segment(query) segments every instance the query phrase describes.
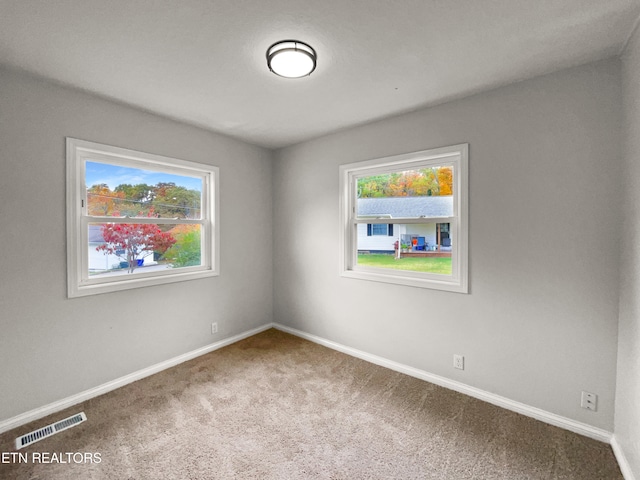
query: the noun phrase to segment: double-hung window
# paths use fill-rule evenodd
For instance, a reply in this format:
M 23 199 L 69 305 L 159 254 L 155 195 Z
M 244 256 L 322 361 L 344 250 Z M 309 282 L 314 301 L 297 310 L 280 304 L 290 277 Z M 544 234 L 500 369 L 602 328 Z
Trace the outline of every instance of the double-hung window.
M 218 167 L 69 138 L 67 138 L 67 261 L 68 297 L 75 297 L 218 275 L 219 256 L 218 249 Z
M 416 152 L 340 166 L 340 214 L 341 250 L 340 266 L 342 276 L 347 277 L 464 293 L 468 293 L 468 143 L 454 146 Z

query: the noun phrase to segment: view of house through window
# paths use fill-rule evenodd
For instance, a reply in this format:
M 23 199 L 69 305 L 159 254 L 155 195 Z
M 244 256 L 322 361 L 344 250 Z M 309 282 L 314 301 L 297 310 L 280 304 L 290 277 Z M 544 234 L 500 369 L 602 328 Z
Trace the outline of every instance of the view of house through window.
M 88 265 L 89 275 L 95 277 L 106 275 L 122 275 L 166 269 L 201 265 L 201 229 L 199 223 L 162 223 L 162 219 L 175 219 L 201 220 L 202 178 L 145 170 L 137 168 L 87 161 L 85 165 L 85 178 L 88 216 L 127 218 L 127 223 L 88 223 Z
M 340 166 L 341 275 L 345 277 L 463 293 L 468 293 L 467 243 L 468 237 L 468 198 L 468 144 L 451 146 L 421 151 L 347 164 Z
M 431 166 L 424 168 L 362 177 L 357 179 L 357 217 L 375 219 L 379 221 L 386 218 L 428 218 L 453 216 L 453 193 L 454 189 L 453 168 L 449 166 Z M 449 223 L 429 222 L 431 223 L 359 223 L 357 227 L 357 265 L 365 266 L 451 275 L 452 251 Z

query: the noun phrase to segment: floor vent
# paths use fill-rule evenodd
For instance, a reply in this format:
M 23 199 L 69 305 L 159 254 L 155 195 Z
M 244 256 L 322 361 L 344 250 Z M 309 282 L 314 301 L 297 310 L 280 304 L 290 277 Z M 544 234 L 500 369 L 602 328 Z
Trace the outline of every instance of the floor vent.
M 82 412 L 55 423 L 41 428 L 37 430 L 16 438 L 15 444 L 17 449 L 22 448 L 74 426 L 87 420 L 86 415 Z

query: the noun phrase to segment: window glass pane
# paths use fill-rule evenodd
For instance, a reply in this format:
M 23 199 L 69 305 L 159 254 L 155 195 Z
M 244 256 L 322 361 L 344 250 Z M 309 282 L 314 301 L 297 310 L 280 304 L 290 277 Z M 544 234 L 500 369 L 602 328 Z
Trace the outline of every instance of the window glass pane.
M 438 166 L 357 178 L 357 217 L 381 217 L 402 218 L 433 217 L 453 217 L 453 166 Z
M 386 224 L 372 224 L 372 235 L 388 235 L 388 225 Z
M 202 265 L 201 250 L 202 233 L 200 225 L 186 224 L 118 224 L 110 223 L 106 224 L 92 223 L 88 227 L 88 273 L 90 278 L 119 275 L 137 274 Z
M 423 224 L 394 224 L 394 235 L 385 237 L 367 235 L 367 224 L 357 224 L 357 265 L 359 266 L 448 275 L 452 274 L 451 258 L 452 252 L 452 243 L 449 223 L 427 223 Z
M 189 176 L 96 162 L 86 161 L 85 166 L 85 184 L 87 188 L 87 197 L 88 215 L 97 216 L 114 216 L 200 219 L 203 185 L 202 177 Z

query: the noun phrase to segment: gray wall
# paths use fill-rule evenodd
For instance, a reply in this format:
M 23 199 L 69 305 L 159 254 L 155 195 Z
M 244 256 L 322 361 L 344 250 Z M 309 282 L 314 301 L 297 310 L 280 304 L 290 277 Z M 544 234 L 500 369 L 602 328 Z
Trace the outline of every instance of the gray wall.
M 229 138 L 152 115 L 82 93 L 46 83 L 15 72 L 0 70 L 0 365 L 0 421 L 85 390 L 232 335 L 272 322 L 271 152 Z M 219 166 L 221 179 L 221 276 L 69 300 L 66 296 L 65 197 L 65 136 L 72 137 Z M 220 335 L 213 338 L 209 323 L 219 321 Z M 259 238 L 258 243 L 243 243 L 246 238 Z
M 636 474 L 640 475 L 639 384 L 640 220 L 640 88 L 640 37 L 636 32 L 621 63 L 611 60 L 556 73 L 457 101 L 341 132 L 279 151 L 272 166 L 272 154 L 260 148 L 0 68 L 0 245 L 3 253 L 0 274 L 0 417 L 1 421 L 240 332 L 274 321 L 608 430 L 613 430 L 617 364 L 615 434 Z M 68 300 L 66 294 L 64 139 L 68 136 L 215 165 L 221 170 L 221 211 L 222 273 L 220 277 Z M 338 274 L 338 164 L 463 142 L 470 142 L 470 295 L 464 295 L 341 278 Z M 599 394 L 599 411 L 594 413 L 578 408 L 581 389 Z M 466 371 L 451 368 L 452 353 L 466 355 Z M 622 161 L 622 111 L 626 116 L 626 163 Z M 210 322 L 220 322 L 221 336 L 210 336 Z M 246 237 L 260 238 L 259 245 L 243 245 Z M 618 277 L 620 249 L 622 253 L 622 284 Z M 627 178 L 623 198 L 619 178 Z
M 274 321 L 336 342 L 445 377 L 606 430 L 613 431 L 618 309 L 618 268 L 621 224 L 620 195 L 622 120 L 620 64 L 617 60 L 609 60 L 537 78 L 457 101 L 340 132 L 276 152 L 274 167 Z M 466 295 L 343 278 L 338 276 L 338 168 L 340 164 L 464 142 L 470 143 L 470 295 Z M 599 408 L 596 413 L 579 408 L 582 389 L 599 394 Z M 452 354 L 466 355 L 465 371 L 453 370 Z
M 626 146 L 624 172 L 624 223 L 622 227 L 620 316 L 619 325 L 618 360 L 616 399 L 615 432 L 618 441 L 636 477 L 640 480 L 640 83 L 640 29 L 636 29 L 623 56 L 623 96 L 625 108 Z

